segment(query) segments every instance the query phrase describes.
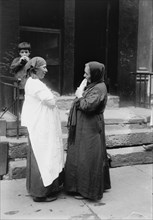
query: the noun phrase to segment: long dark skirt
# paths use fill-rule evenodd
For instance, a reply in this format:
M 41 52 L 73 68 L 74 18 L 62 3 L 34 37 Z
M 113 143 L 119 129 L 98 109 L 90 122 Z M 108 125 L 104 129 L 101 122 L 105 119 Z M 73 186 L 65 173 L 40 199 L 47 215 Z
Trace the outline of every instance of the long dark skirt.
M 108 158 L 107 157 L 105 141 L 105 128 L 104 124 L 103 115 L 99 116 L 89 116 L 79 112 L 77 115 L 77 122 L 75 139 L 74 143 L 69 146 L 68 147 L 67 157 L 66 161 L 65 170 L 65 190 L 68 192 L 73 192 L 81 194 L 84 197 L 93 200 L 97 200 L 101 199 L 105 190 L 111 188 L 110 179 Z
M 51 196 L 59 192 L 63 183 L 64 175 L 64 171 L 63 171 L 60 173 L 58 178 L 54 180 L 52 184 L 46 187 L 43 184 L 42 180 L 37 163 L 32 149 L 30 141 L 29 142 L 29 147 L 27 157 L 27 175 L 26 184 L 27 190 L 31 196 L 38 197 L 46 197 Z

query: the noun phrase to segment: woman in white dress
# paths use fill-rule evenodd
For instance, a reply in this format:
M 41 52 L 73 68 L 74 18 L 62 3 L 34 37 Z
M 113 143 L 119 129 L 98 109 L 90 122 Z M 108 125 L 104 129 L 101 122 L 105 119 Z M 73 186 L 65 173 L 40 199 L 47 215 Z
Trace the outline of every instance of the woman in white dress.
M 63 150 L 62 137 L 61 124 L 58 109 L 56 104 L 56 100 L 51 90 L 41 81 L 44 77 L 47 72 L 46 62 L 43 58 L 39 57 L 34 57 L 27 63 L 25 67 L 27 74 L 27 80 L 25 86 L 25 99 L 23 104 L 21 116 L 21 120 L 22 126 L 26 126 L 29 134 L 29 146 L 27 158 L 27 189 L 29 193 L 33 198 L 34 202 L 49 202 L 55 200 L 57 197 L 56 193 L 58 192 L 63 182 L 63 171 L 64 163 Z

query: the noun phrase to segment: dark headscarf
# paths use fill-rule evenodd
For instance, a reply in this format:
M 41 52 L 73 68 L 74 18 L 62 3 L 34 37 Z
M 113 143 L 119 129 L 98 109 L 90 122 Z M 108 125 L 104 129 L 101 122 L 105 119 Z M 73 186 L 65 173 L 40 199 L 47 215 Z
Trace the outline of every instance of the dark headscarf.
M 104 81 L 105 69 L 105 68 L 104 64 L 100 63 L 96 61 L 92 61 L 85 64 L 88 65 L 89 65 L 91 78 L 91 83 L 98 83 Z
M 29 75 L 31 74 L 29 73 L 36 73 L 36 70 L 40 67 L 44 65 L 46 65 L 46 61 L 41 57 L 35 57 L 31 59 L 26 63 L 25 68 L 25 70 L 28 76 Z

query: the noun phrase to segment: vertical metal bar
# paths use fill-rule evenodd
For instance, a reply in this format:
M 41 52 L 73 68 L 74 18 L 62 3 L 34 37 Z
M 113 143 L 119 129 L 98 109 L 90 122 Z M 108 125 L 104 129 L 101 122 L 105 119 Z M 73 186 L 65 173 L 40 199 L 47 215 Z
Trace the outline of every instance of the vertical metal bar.
M 61 33 L 60 31 L 58 37 L 59 35 L 59 40 L 58 38 L 59 42 L 59 82 L 60 86 L 59 84 L 60 89 L 59 87 L 60 93 L 61 96 L 62 92 L 62 88 L 63 90 L 62 86 L 62 82 L 63 78 L 62 73 L 62 69 L 61 71 L 62 67 L 61 65 L 62 63 L 62 59 L 61 55 L 62 57 L 61 52 L 61 42 L 62 36 L 61 38 Z
M 139 106 L 141 106 L 141 73 L 139 73 Z
M 146 97 L 147 92 L 146 94 L 146 92 L 147 86 L 146 88 L 147 83 L 146 85 L 146 80 L 147 78 L 145 73 L 144 75 L 144 106 L 143 104 L 144 108 L 147 104 Z
M 133 73 L 135 74 L 135 108 L 137 105 L 137 73 Z
M 17 98 L 16 96 L 17 102 L 17 140 L 19 137 L 19 83 L 20 83 L 18 80 L 17 85 Z
M 149 108 L 151 105 L 151 93 L 152 79 L 152 74 L 150 72 L 149 77 L 150 77 L 150 81 L 149 94 Z
M 109 40 L 109 26 L 110 20 L 109 22 L 110 18 L 110 0 L 108 0 L 107 3 L 107 16 L 106 20 L 107 18 L 106 23 L 106 42 L 105 57 L 105 77 L 107 84 L 108 88 L 108 92 L 110 92 L 109 90 L 110 88 L 109 89 L 110 84 L 109 86 L 108 71 L 108 54 Z

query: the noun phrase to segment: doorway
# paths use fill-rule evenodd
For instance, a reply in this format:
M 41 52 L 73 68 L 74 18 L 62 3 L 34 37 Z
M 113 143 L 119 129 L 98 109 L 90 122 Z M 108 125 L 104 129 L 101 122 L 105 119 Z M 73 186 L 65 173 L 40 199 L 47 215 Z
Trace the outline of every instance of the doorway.
M 32 50 L 31 53 L 31 57 L 40 56 L 44 58 L 47 62 L 48 73 L 46 75 L 43 81 L 52 89 L 57 92 L 61 94 L 62 90 L 62 83 L 61 56 L 62 51 L 61 44 L 61 38 L 63 27 L 64 5 L 64 1 L 62 0 L 21 0 L 19 2 L 19 19 L 20 29 L 19 38 L 20 42 L 23 41 L 28 41 L 31 45 Z
M 79 84 L 83 78 L 84 70 L 84 64 L 90 61 L 96 61 L 100 62 L 104 64 L 106 69 L 106 82 L 109 93 L 113 94 L 117 94 L 117 77 L 118 73 L 117 69 L 118 63 L 118 16 L 119 0 L 76 0 L 76 8 L 75 15 L 76 13 L 75 28 L 75 70 L 74 87 L 76 88 Z
M 46 60 L 48 72 L 43 80 L 46 84 L 49 87 L 53 90 L 61 94 L 61 89 L 62 91 L 61 84 L 61 38 L 61 34 L 60 30 L 56 29 L 52 29 L 42 28 L 31 27 L 21 26 L 20 29 L 20 42 L 25 41 L 30 42 L 31 46 L 32 44 L 31 58 L 36 56 L 40 56 L 44 58 Z

